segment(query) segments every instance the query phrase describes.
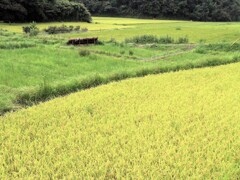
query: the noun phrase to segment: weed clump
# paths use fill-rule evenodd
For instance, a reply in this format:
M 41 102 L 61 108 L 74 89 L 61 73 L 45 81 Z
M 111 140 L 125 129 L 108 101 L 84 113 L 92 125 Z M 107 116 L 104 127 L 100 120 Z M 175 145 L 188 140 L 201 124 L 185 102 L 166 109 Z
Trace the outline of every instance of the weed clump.
M 128 39 L 125 39 L 125 42 L 128 43 L 144 44 L 151 43 L 158 43 L 159 41 L 159 40 L 156 36 L 152 35 L 145 35 L 141 36 L 136 36 L 132 38 Z
M 72 26 L 69 26 L 64 25 L 60 26 L 49 26 L 48 28 L 44 29 L 45 32 L 49 34 L 54 34 L 67 33 L 74 32 L 78 32 L 82 31 L 83 33 L 84 29 L 84 28 L 81 30 L 80 26 L 74 26 L 76 27 Z
M 102 41 L 98 40 L 96 44 L 97 45 L 104 45 L 105 44 L 104 41 Z
M 179 44 L 188 43 L 189 41 L 188 37 L 181 37 L 177 40 L 175 41 L 173 37 L 167 35 L 167 36 L 158 37 L 153 35 L 145 35 L 141 36 L 136 36 L 131 38 L 125 39 L 125 43 L 143 44 L 172 44 L 176 43 Z
M 173 44 L 174 43 L 174 39 L 173 38 L 169 36 L 164 36 L 166 37 L 160 37 L 158 43 L 161 44 Z
M 79 54 L 81 57 L 89 56 L 91 54 L 89 50 L 81 50 L 80 49 Z
M 187 44 L 189 42 L 189 38 L 186 36 L 187 37 L 182 37 L 178 38 L 177 42 L 175 43 L 180 44 Z
M 80 31 L 84 32 L 88 32 L 88 28 L 82 28 L 82 30 Z
M 131 50 L 129 50 L 129 55 L 132 56 L 134 55 L 134 52 Z
M 74 29 L 74 31 L 80 31 L 80 26 L 76 26 Z

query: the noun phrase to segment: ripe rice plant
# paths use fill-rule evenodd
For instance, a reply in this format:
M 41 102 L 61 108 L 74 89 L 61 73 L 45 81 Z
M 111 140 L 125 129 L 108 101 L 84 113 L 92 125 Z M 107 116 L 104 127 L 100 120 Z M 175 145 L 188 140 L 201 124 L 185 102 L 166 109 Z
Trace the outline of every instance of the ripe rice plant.
M 14 113 L 0 117 L 0 178 L 5 179 L 33 179 L 37 178 L 68 179 L 118 179 L 122 178 L 131 179 L 144 179 L 238 179 L 240 171 L 239 167 L 240 141 L 240 110 L 240 93 L 239 89 L 240 85 L 240 63 L 218 67 L 184 71 L 150 76 L 128 80 L 118 83 L 113 83 L 60 98 Z

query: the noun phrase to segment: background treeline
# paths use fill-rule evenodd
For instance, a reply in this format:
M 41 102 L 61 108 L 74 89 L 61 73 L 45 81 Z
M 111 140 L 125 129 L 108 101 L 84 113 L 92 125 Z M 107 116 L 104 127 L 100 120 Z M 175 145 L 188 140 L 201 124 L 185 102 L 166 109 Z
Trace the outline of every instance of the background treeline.
M 83 4 L 78 2 L 71 2 L 67 0 L 0 0 L 0 20 L 7 22 L 26 22 L 35 21 L 39 22 L 46 21 L 82 21 L 91 22 L 91 16 L 89 12 Z
M 87 8 L 94 14 L 119 15 L 142 16 L 146 16 L 155 18 L 160 17 L 187 19 L 205 21 L 236 21 L 240 20 L 240 0 L 74 0 L 76 1 L 84 3 Z

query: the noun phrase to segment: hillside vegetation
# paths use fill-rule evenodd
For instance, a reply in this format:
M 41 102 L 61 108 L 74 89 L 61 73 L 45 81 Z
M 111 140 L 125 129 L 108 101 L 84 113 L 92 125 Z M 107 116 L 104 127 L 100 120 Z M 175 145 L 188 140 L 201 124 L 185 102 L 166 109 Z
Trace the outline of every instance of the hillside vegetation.
M 157 18 L 163 18 L 184 19 L 206 21 L 235 21 L 240 20 L 240 0 L 73 0 L 75 1 L 84 3 L 89 10 L 94 14 L 105 14 L 119 16 L 119 15 L 124 16 L 128 15 L 133 16 L 143 16 Z
M 0 0 L 0 21 L 11 22 L 30 22 L 35 21 L 39 22 L 54 21 L 78 21 L 91 22 L 91 15 L 83 4 L 76 2 L 72 2 L 68 0 Z
M 0 118 L 0 157 L 1 161 L 0 168 L 0 175 L 3 179 L 16 178 L 81 178 L 99 178 L 103 179 L 120 178 L 132 178 L 136 177 L 140 179 L 151 178 L 184 179 L 188 178 L 199 179 L 238 179 L 240 174 L 240 135 L 240 110 L 240 90 L 240 63 L 225 66 L 151 76 L 143 78 L 127 80 L 120 83 L 114 83 L 53 100 Z

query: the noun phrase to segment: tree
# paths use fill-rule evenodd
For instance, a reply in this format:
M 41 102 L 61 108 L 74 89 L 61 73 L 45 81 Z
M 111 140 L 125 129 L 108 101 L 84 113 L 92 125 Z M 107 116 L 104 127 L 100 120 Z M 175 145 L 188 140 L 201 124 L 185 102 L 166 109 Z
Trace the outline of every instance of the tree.
M 68 0 L 62 1 L 64 0 L 0 0 L 0 20 L 2 20 L 6 22 L 29 22 L 34 21 L 38 22 L 47 21 L 56 21 L 54 20 L 63 21 L 82 21 L 91 22 L 91 15 L 84 5 L 80 3 L 74 2 L 69 2 Z

